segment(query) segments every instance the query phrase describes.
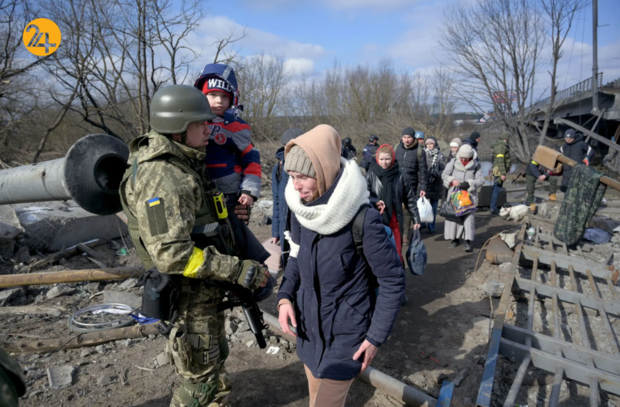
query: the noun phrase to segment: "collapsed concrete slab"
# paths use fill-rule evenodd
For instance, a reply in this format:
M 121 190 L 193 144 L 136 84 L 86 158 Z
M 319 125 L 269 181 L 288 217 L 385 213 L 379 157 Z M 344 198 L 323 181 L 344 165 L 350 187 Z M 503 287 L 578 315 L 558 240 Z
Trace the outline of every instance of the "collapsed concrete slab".
M 99 239 L 113 239 L 128 234 L 127 226 L 114 215 L 98 216 L 84 210 L 72 201 L 63 201 L 61 202 L 44 202 L 24 204 L 16 204 L 12 206 L 25 232 L 25 243 L 30 250 L 49 251 L 56 251 L 81 243 Z
M 0 257 L 7 259 L 11 258 L 13 256 L 15 249 L 15 240 L 24 231 L 12 207 L 8 205 L 0 205 Z

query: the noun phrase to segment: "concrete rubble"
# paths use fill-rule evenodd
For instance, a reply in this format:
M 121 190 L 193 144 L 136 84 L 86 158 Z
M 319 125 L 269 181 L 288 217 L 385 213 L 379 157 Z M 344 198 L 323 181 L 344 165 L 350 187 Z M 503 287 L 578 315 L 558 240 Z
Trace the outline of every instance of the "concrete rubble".
M 73 246 L 79 243 L 91 241 L 97 239 L 114 239 L 127 234 L 127 226 L 114 215 L 98 216 L 84 210 L 71 201 L 65 202 L 45 202 L 11 205 L 25 233 L 25 243 L 31 251 L 56 251 Z
M 50 388 L 58 390 L 63 389 L 69 387 L 73 384 L 73 375 L 75 371 L 75 367 L 71 366 L 61 366 L 59 367 L 51 367 L 47 369 L 47 374 Z

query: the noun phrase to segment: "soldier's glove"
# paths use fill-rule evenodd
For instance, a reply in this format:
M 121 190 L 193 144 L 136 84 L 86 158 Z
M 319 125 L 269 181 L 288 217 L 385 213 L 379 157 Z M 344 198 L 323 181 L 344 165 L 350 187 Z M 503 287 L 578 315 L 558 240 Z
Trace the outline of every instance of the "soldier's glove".
M 470 188 L 470 184 L 466 181 L 464 181 L 460 183 L 460 187 L 464 190 L 468 190 Z
M 266 267 L 255 261 L 249 260 L 243 260 L 240 265 L 240 272 L 237 278 L 237 283 L 246 287 L 252 290 L 257 289 L 262 282 L 265 277 Z

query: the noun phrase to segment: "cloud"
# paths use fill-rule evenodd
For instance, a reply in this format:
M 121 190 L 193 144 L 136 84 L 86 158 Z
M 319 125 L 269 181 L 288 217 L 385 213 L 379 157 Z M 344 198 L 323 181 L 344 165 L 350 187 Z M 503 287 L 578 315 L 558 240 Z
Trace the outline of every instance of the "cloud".
M 285 7 L 320 4 L 332 10 L 341 11 L 372 10 L 385 12 L 403 8 L 414 5 L 424 0 L 317 0 L 245 0 L 243 5 L 256 8 L 267 8 L 272 9 Z
M 313 72 L 314 68 L 314 63 L 311 59 L 303 58 L 290 58 L 285 60 L 284 64 L 286 71 L 292 75 L 309 74 Z
M 238 36 L 245 32 L 246 36 L 231 46 L 237 50 L 244 54 L 255 54 L 259 52 L 281 56 L 285 58 L 303 58 L 313 60 L 321 58 L 330 54 L 321 46 L 316 44 L 304 43 L 283 38 L 268 32 L 248 27 L 241 26 L 229 18 L 222 16 L 204 18 L 198 28 L 202 38 L 196 38 L 192 40 L 192 47 L 206 51 L 207 55 L 214 56 L 215 50 L 212 44 L 221 39 L 233 33 Z

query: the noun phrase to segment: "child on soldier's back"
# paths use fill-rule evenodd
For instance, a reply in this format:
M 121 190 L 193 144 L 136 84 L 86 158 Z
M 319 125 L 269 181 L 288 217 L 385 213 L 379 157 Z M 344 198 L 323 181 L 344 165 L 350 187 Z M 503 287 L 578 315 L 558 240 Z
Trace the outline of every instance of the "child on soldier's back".
M 207 64 L 194 86 L 202 91 L 208 100 L 212 110 L 217 116 L 213 121 L 209 122 L 210 134 L 205 162 L 210 178 L 216 185 L 217 189 L 226 196 L 227 207 L 232 208 L 238 203 L 250 207 L 259 196 L 261 184 L 261 173 L 260 154 L 252 143 L 250 126 L 238 117 L 238 89 L 236 77 L 232 67 L 222 64 Z

